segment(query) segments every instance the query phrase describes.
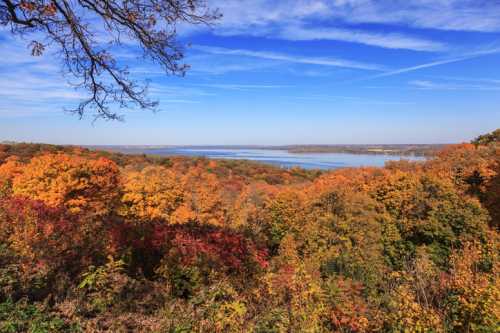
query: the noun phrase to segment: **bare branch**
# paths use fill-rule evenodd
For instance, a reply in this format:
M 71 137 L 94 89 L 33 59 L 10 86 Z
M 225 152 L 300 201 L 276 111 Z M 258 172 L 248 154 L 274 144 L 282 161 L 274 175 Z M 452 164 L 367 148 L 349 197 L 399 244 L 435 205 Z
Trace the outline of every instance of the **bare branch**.
M 119 65 L 112 53 L 105 50 L 101 42 L 96 41 L 102 32 L 99 25 L 84 19 L 86 17 L 98 19 L 112 45 L 122 45 L 122 35 L 136 42 L 143 52 L 143 56 L 159 64 L 170 75 L 184 75 L 189 66 L 181 62 L 184 56 L 182 46 L 177 43 L 176 25 L 181 22 L 192 24 L 211 24 L 220 18 L 220 14 L 207 8 L 204 0 L 30 0 L 0 0 L 0 24 L 10 26 L 13 34 L 24 34 L 34 32 L 43 33 L 46 42 L 32 41 L 29 46 L 33 55 L 41 55 L 48 45 L 56 48 L 61 58 L 64 72 L 78 80 L 73 85 L 88 92 L 88 98 L 83 101 L 72 111 L 81 117 L 89 111 L 93 111 L 95 117 L 116 120 L 122 119 L 112 107 L 124 108 L 133 107 L 155 110 L 159 102 L 147 99 L 147 84 L 139 84 L 130 79 L 127 68 Z

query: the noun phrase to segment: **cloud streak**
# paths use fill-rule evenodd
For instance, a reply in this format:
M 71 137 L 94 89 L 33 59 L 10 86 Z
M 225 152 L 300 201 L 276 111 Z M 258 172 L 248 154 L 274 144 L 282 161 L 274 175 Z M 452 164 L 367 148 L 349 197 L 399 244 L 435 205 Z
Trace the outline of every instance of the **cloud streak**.
M 258 51 L 239 49 L 232 49 L 199 45 L 195 45 L 191 48 L 204 52 L 212 54 L 234 56 L 250 57 L 271 60 L 285 62 L 334 67 L 340 67 L 345 68 L 366 70 L 375 71 L 380 71 L 385 70 L 383 66 L 376 64 L 372 64 L 359 62 L 348 60 L 333 58 L 308 57 L 279 53 L 263 51 Z
M 252 36 L 295 41 L 306 41 L 323 40 L 355 43 L 379 48 L 409 50 L 423 52 L 443 52 L 454 48 L 446 43 L 429 37 L 421 37 L 407 33 L 408 28 L 427 29 L 446 31 L 500 32 L 500 2 L 489 0 L 408 0 L 404 1 L 380 0 L 284 0 L 277 1 L 267 0 L 211 0 L 210 5 L 219 8 L 224 14 L 222 21 L 211 31 L 217 35 L 228 36 Z M 379 25 L 376 31 L 367 28 L 366 24 Z M 199 31 L 198 27 L 190 32 Z
M 500 18 L 497 14 L 500 10 L 500 5 L 499 1 L 481 0 L 408 0 L 396 3 L 390 0 L 346 0 L 334 2 L 334 17 L 352 23 L 371 23 L 400 25 L 413 27 L 439 30 L 460 31 L 491 32 L 500 31 Z
M 219 89 L 235 90 L 244 91 L 259 89 L 280 89 L 289 88 L 293 86 L 279 85 L 274 85 L 252 84 L 197 84 L 197 86 L 212 88 Z
M 376 100 L 368 98 L 355 97 L 345 96 L 335 96 L 311 95 L 309 96 L 296 96 L 290 97 L 290 99 L 310 101 L 329 102 L 333 103 L 337 103 L 342 102 L 347 104 L 362 105 L 393 105 L 397 106 L 399 105 L 403 106 L 416 104 L 412 102 L 400 101 Z
M 448 48 L 445 44 L 428 40 L 395 33 L 371 33 L 363 31 L 334 28 L 306 28 L 298 26 L 288 26 L 278 33 L 279 38 L 294 41 L 330 40 L 356 43 L 390 49 L 402 49 L 418 51 L 433 52 L 439 52 L 444 51 Z
M 496 91 L 500 90 L 500 84 L 495 85 L 477 84 L 459 84 L 447 82 L 438 82 L 426 80 L 414 80 L 407 83 L 410 84 L 409 85 L 422 90 L 448 90 L 452 91 L 459 90 L 467 90 L 490 91 Z
M 431 62 L 414 66 L 403 68 L 398 70 L 390 71 L 359 80 L 354 81 L 361 81 L 379 78 L 392 76 L 416 71 L 423 69 L 454 63 L 472 59 L 484 56 L 500 53 L 500 47 L 487 50 L 483 50 L 466 54 L 452 58 Z
M 250 34 L 254 31 L 272 30 L 276 25 L 299 25 L 309 20 L 320 19 L 337 24 L 362 24 L 369 23 L 442 30 L 493 32 L 500 31 L 500 2 L 491 0 L 408 0 L 404 1 L 384 0 L 284 0 L 277 1 L 268 0 L 211 0 L 210 4 L 221 9 L 225 16 L 218 29 L 221 33 L 228 32 L 244 34 Z

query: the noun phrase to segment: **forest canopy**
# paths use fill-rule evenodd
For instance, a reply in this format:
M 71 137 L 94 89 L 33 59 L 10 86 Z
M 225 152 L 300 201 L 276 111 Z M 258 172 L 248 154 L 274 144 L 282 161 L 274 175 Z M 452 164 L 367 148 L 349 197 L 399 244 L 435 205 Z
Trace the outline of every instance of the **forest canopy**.
M 245 161 L 223 161 L 200 158 L 135 156 L 60 146 L 26 144 L 0 145 L 0 332 L 456 332 L 497 332 L 500 312 L 498 229 L 500 225 L 500 147 L 496 130 L 469 143 L 446 146 L 437 155 L 424 162 L 392 161 L 382 168 L 352 168 L 325 172 L 278 168 Z

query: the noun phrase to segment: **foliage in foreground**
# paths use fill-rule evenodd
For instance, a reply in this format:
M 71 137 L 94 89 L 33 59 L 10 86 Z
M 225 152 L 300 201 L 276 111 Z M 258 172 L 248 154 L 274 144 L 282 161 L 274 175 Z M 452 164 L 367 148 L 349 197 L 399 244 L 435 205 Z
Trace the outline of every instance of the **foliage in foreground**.
M 343 169 L 324 173 L 281 169 L 251 163 L 179 158 L 164 159 L 124 155 L 53 146 L 0 146 L 0 332 L 436 332 L 497 332 L 500 314 L 500 296 L 498 238 L 500 218 L 500 147 L 493 134 L 482 136 L 472 144 L 450 146 L 425 163 L 391 162 L 384 168 Z

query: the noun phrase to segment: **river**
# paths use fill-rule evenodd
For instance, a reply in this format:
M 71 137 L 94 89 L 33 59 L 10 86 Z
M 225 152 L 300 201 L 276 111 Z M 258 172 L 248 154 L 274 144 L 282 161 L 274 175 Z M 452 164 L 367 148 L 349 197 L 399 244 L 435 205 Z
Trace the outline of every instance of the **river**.
M 131 148 L 120 150 L 127 153 L 141 153 L 164 156 L 201 156 L 209 158 L 218 159 L 250 160 L 279 166 L 288 168 L 293 167 L 300 167 L 306 169 L 333 169 L 349 167 L 374 166 L 383 166 L 385 162 L 403 159 L 415 161 L 424 160 L 423 157 L 410 156 L 390 155 L 335 153 L 291 153 L 285 150 L 261 149 L 215 149 L 184 148 L 180 148 L 136 149 Z

